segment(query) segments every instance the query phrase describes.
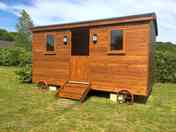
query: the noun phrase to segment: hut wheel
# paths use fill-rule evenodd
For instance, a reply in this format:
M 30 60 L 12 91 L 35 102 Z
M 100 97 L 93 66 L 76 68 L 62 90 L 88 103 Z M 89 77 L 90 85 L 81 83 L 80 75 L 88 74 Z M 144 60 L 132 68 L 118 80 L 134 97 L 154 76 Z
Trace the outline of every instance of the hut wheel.
M 48 84 L 46 80 L 40 80 L 37 85 L 38 88 L 41 89 L 48 89 Z
M 131 93 L 127 90 L 122 90 L 118 92 L 117 95 L 118 96 L 117 99 L 120 104 L 124 103 L 131 104 L 134 102 L 134 97 L 132 93 Z

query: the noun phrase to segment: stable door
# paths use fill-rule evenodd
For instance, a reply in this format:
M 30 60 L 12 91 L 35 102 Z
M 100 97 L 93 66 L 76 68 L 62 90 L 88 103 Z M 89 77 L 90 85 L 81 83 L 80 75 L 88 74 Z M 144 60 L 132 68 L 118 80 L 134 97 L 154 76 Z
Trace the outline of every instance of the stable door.
M 75 81 L 80 81 L 87 82 L 88 80 L 88 73 L 89 69 L 88 65 L 89 47 L 89 30 L 87 29 L 75 29 L 73 30 L 72 31 L 71 49 L 70 70 L 70 80 Z

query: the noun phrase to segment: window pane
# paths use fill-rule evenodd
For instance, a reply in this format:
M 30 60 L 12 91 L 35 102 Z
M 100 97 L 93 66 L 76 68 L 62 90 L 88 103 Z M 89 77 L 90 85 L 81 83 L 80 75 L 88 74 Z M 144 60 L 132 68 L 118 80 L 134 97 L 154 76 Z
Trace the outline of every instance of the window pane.
M 54 37 L 52 35 L 48 35 L 47 38 L 47 51 L 54 51 Z
M 74 56 L 74 55 L 77 56 L 75 55 L 82 56 L 80 55 L 85 56 L 83 55 L 88 56 L 89 54 L 89 30 L 87 29 L 76 29 L 72 31 L 72 42 L 71 55 Z
M 111 50 L 122 50 L 123 48 L 123 31 L 119 30 L 113 30 L 111 33 Z

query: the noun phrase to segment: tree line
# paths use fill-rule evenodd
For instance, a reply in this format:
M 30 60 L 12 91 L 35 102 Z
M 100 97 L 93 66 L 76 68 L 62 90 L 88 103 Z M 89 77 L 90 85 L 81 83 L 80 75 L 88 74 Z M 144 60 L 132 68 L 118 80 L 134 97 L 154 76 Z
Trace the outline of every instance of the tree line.
M 9 41 L 15 41 L 16 35 L 17 37 L 17 32 L 8 32 L 8 31 L 4 29 L 0 29 L 0 40 Z

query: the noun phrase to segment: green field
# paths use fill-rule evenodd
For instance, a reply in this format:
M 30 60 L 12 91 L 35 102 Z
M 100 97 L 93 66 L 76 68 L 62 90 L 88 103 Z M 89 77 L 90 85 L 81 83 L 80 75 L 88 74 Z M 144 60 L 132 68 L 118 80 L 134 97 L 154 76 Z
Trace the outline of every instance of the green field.
M 56 99 L 54 96 L 54 92 L 41 91 L 37 89 L 35 85 L 23 84 L 16 80 L 16 77 L 14 71 L 18 68 L 12 67 L 0 67 L 0 132 L 78 132 L 83 132 L 87 131 L 94 132 L 158 132 L 176 132 L 176 84 L 163 84 L 154 86 L 152 94 L 148 100 L 146 104 L 136 103 L 133 105 L 127 105 L 125 104 L 121 105 L 110 102 L 109 99 L 104 96 L 100 97 L 100 96 L 94 94 L 87 99 L 86 102 L 80 105 L 78 101 L 74 101 L 62 99 Z

